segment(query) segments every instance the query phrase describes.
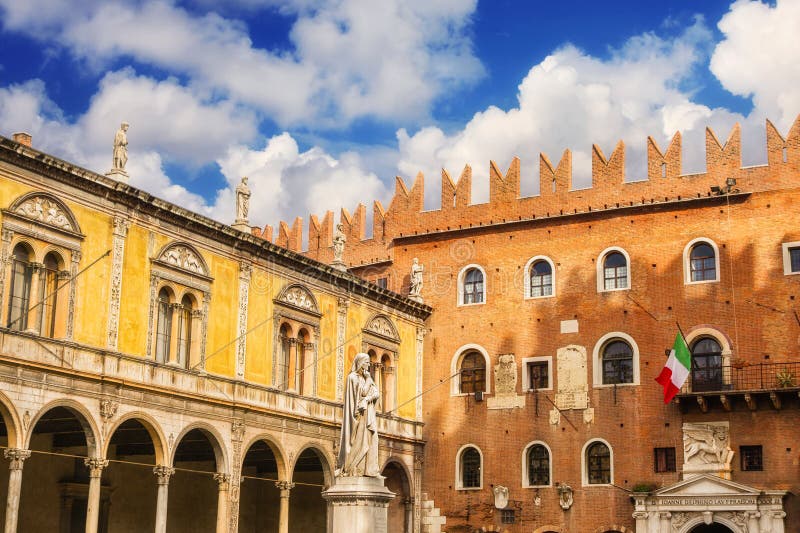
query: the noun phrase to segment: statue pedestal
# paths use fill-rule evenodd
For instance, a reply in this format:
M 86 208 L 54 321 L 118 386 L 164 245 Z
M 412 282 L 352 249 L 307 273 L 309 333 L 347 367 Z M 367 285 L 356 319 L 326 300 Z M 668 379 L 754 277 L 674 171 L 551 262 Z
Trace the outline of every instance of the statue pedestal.
M 125 170 L 117 169 L 113 169 L 106 173 L 106 176 L 110 177 L 119 181 L 127 184 L 129 180 L 129 175 Z
M 422 296 L 416 295 L 409 295 L 408 298 L 413 301 L 420 303 L 424 303 L 424 300 Z
M 327 533 L 387 533 L 388 503 L 396 496 L 384 486 L 383 477 L 363 477 L 337 477 L 332 487 L 322 493 L 323 498 L 328 502 L 328 522 Z
M 332 267 L 338 270 L 347 272 L 347 266 L 345 262 L 341 260 L 334 260 L 331 264 Z
M 237 219 L 232 226 L 233 228 L 247 233 L 251 233 L 252 229 L 247 220 Z

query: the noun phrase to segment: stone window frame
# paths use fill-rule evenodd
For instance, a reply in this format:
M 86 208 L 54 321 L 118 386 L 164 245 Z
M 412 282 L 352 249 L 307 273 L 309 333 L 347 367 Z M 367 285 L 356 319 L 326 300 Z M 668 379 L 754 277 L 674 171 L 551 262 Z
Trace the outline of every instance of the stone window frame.
M 535 356 L 533 357 L 522 358 L 521 362 L 522 364 L 522 389 L 524 392 L 533 391 L 533 389 L 528 388 L 529 383 L 528 366 L 529 363 L 547 362 L 548 366 L 548 386 L 545 388 L 535 389 L 539 391 L 553 391 L 553 356 Z
M 381 313 L 375 313 L 369 317 L 361 331 L 362 337 L 361 352 L 370 354 L 374 353 L 377 359 L 373 361 L 370 356 L 371 371 L 373 370 L 375 380 L 381 393 L 381 412 L 389 414 L 397 408 L 397 369 L 399 362 L 399 350 L 401 339 L 396 324 L 388 315 Z M 388 379 L 391 375 L 392 379 L 391 383 L 392 389 L 384 392 L 384 378 Z M 383 360 L 388 357 L 389 361 L 389 367 L 384 366 Z M 388 405 L 384 405 L 384 398 L 389 400 Z
M 271 386 L 285 391 L 299 394 L 302 387 L 304 397 L 316 397 L 318 392 L 317 373 L 319 355 L 318 351 L 320 335 L 320 326 L 322 314 L 317 300 L 310 288 L 302 283 L 291 282 L 285 285 L 273 300 L 273 340 Z M 308 392 L 301 385 L 300 381 L 302 372 L 298 372 L 298 368 L 302 363 L 298 358 L 298 353 L 296 348 L 297 336 L 302 329 L 306 330 L 310 336 L 304 350 L 310 350 L 313 363 L 311 376 L 308 380 L 311 386 Z M 287 371 L 287 382 L 285 387 L 277 382 L 278 362 L 282 355 L 282 345 L 280 335 L 280 331 L 283 325 L 287 326 L 292 334 L 290 338 L 290 359 Z
M 719 283 L 721 278 L 720 263 L 720 255 L 719 248 L 713 240 L 707 237 L 698 237 L 688 242 L 683 250 L 683 259 L 684 281 L 684 285 L 698 285 L 710 283 Z M 714 252 L 715 274 L 715 279 L 692 281 L 691 276 L 691 252 L 696 245 L 705 244 L 710 245 Z
M 588 439 L 581 450 L 581 464 L 582 486 L 585 487 L 609 487 L 614 485 L 614 452 L 613 448 L 607 440 L 599 437 Z M 609 476 L 610 478 L 608 483 L 589 483 L 588 462 L 588 451 L 590 446 L 598 442 L 602 443 L 609 449 Z
M 618 331 L 613 331 L 605 334 L 595 343 L 592 354 L 593 378 L 593 387 L 600 388 L 636 386 L 640 385 L 640 353 L 638 345 L 631 335 Z M 604 347 L 613 340 L 623 340 L 630 346 L 632 351 L 633 381 L 629 383 L 604 384 L 603 381 L 602 355 Z
M 460 392 L 460 368 L 463 357 L 468 353 L 474 351 L 478 352 L 483 356 L 485 363 L 485 389 L 484 394 L 491 394 L 491 370 L 492 370 L 490 357 L 488 351 L 480 345 L 473 343 L 468 343 L 457 349 L 454 355 L 451 359 L 450 375 L 454 377 L 450 381 L 450 397 L 463 396 L 468 396 L 474 393 L 464 393 Z
M 472 263 L 461 268 L 458 274 L 457 280 L 457 307 L 467 307 L 485 305 L 488 300 L 488 278 L 485 270 L 480 264 Z M 466 273 L 474 269 L 480 271 L 483 277 L 483 302 L 464 303 L 464 286 Z
M 484 456 L 480 447 L 473 443 L 468 443 L 461 446 L 456 453 L 455 470 L 455 481 L 454 486 L 457 491 L 479 491 L 483 489 L 484 475 Z M 478 453 L 480 458 L 479 469 L 479 486 L 475 487 L 463 487 L 463 467 L 462 460 L 464 452 L 470 448 L 475 449 Z
M 781 244 L 782 255 L 783 263 L 783 269 L 784 275 L 800 275 L 800 270 L 793 271 L 791 267 L 791 261 L 790 250 L 800 248 L 800 241 L 794 241 L 790 242 L 786 242 Z
M 721 367 L 730 367 L 732 360 L 732 343 L 727 334 L 713 326 L 707 325 L 700 325 L 692 328 L 686 333 L 685 341 L 691 355 L 692 349 L 692 345 L 704 337 L 711 337 L 721 346 Z M 731 372 L 722 372 L 722 385 L 731 385 Z M 692 388 L 691 371 L 685 385 L 691 392 Z
M 552 450 L 546 442 L 539 440 L 535 440 L 530 442 L 524 447 L 521 460 L 522 464 L 521 473 L 522 471 L 522 488 L 536 488 L 553 487 L 553 457 Z M 528 455 L 531 448 L 537 445 L 541 445 L 546 449 L 548 454 L 549 482 L 547 485 L 531 485 L 529 482 L 529 473 L 528 468 L 529 464 L 528 459 Z
M 529 259 L 525 265 L 523 272 L 524 298 L 526 300 L 537 300 L 542 299 L 555 298 L 557 294 L 556 283 L 556 271 L 555 264 L 550 257 L 543 255 L 538 255 Z M 552 294 L 548 295 L 536 296 L 531 295 L 531 278 L 530 274 L 533 267 L 538 261 L 545 261 L 551 266 L 551 278 Z
M 6 281 L 10 275 L 11 255 L 17 244 L 25 244 L 33 256 L 31 263 L 34 268 L 33 276 L 37 276 L 45 257 L 52 251 L 62 259 L 65 268 L 59 271 L 59 277 L 72 280 L 79 273 L 79 265 L 82 255 L 82 244 L 86 237 L 83 233 L 74 214 L 64 201 L 52 194 L 40 191 L 31 191 L 16 198 L 7 209 L 2 209 L 2 243 L 0 247 L 0 316 L 4 328 L 7 322 L 10 284 Z M 51 337 L 57 339 L 72 340 L 74 331 L 77 281 L 72 281 L 68 288 L 59 290 L 61 303 L 56 311 L 59 317 L 63 317 L 65 324 L 63 335 Z M 28 307 L 39 303 L 38 284 L 32 281 Z M 37 319 L 36 329 L 26 329 L 37 334 L 41 334 L 41 325 Z M 50 207 L 45 215 L 43 203 L 48 202 Z
M 606 293 L 631 290 L 632 284 L 632 267 L 630 257 L 626 250 L 618 246 L 606 247 L 597 257 L 596 262 L 596 288 L 598 293 Z M 623 255 L 626 261 L 627 269 L 627 286 L 618 288 L 608 289 L 605 288 L 604 262 L 607 256 L 613 252 L 617 252 Z
M 211 296 L 211 287 L 213 282 L 207 262 L 197 248 L 186 242 L 173 240 L 164 245 L 155 256 L 150 258 L 150 291 L 146 357 L 157 363 L 205 373 L 206 346 L 208 323 L 208 312 Z M 155 347 L 156 343 L 158 311 L 158 295 L 165 287 L 175 299 L 169 303 L 174 309 L 178 308 L 186 295 L 192 296 L 198 307 L 193 310 L 193 323 L 192 344 L 187 362 L 182 366 L 178 361 L 177 330 L 179 321 L 173 316 L 170 342 L 171 346 L 169 360 L 164 362 L 156 361 Z M 173 250 L 182 248 L 191 253 L 195 261 L 194 270 L 184 265 L 177 265 L 167 260 L 167 254 Z

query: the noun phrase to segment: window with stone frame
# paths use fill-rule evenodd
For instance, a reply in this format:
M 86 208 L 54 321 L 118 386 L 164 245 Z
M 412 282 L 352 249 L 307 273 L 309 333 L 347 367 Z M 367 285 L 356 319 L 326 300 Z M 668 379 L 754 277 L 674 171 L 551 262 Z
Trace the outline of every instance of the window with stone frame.
M 550 389 L 550 378 L 549 373 L 550 361 L 543 361 L 527 362 L 527 375 L 528 377 L 527 390 L 531 390 Z
M 3 209 L 2 242 L 0 249 L 0 295 L 5 299 L 0 309 L 2 313 L 2 323 L 8 328 L 33 333 L 52 338 L 71 339 L 74 327 L 74 310 L 76 298 L 76 284 L 72 281 L 79 271 L 78 266 L 81 259 L 81 248 L 84 238 L 76 219 L 68 207 L 59 199 L 49 193 L 31 192 L 16 199 L 7 209 Z
M 789 260 L 790 267 L 790 271 L 794 273 L 800 272 L 800 247 L 790 247 L 788 250 L 790 261 Z
M 274 316 L 275 326 L 275 335 L 272 362 L 272 383 L 276 388 L 293 392 L 305 396 L 317 396 L 317 374 L 318 344 L 321 314 L 316 298 L 308 287 L 299 283 L 293 283 L 284 287 L 273 301 L 275 308 Z
M 459 487 L 465 489 L 481 487 L 481 464 L 482 460 L 480 452 L 474 447 L 470 446 L 462 450 L 460 457 L 460 480 Z
M 541 444 L 535 444 L 529 447 L 527 454 L 527 464 L 528 486 L 550 486 L 550 454 L 547 448 Z
M 750 445 L 744 446 L 740 446 L 741 470 L 744 471 L 763 471 L 763 450 L 761 445 Z
M 515 513 L 515 509 L 501 509 L 501 523 L 506 524 L 514 524 L 516 516 Z
M 634 383 L 634 378 L 633 351 L 630 345 L 622 339 L 613 339 L 605 344 L 602 349 L 601 361 L 602 367 L 602 384 L 613 384 Z
M 165 246 L 151 261 L 151 302 L 147 353 L 157 362 L 191 370 L 202 370 L 205 366 L 205 346 L 208 310 L 212 282 L 207 265 L 200 252 L 187 243 L 174 242 Z
M 594 442 L 586 449 L 586 456 L 587 480 L 588 484 L 611 484 L 611 457 L 610 450 L 607 445 L 602 442 Z
M 460 388 L 458 392 L 468 394 L 486 391 L 486 363 L 482 353 L 476 351 L 470 351 L 462 356 L 459 367 L 459 378 Z
M 485 299 L 484 294 L 484 274 L 479 268 L 471 268 L 464 274 L 463 289 L 463 296 L 462 301 L 464 305 L 472 304 L 483 303 Z
M 549 262 L 542 259 L 534 262 L 530 269 L 530 296 L 534 298 L 552 296 L 553 292 L 553 281 L 552 268 Z
M 708 243 L 704 241 L 700 241 L 693 245 L 690 251 L 689 263 L 690 271 L 690 282 L 707 281 L 712 281 L 717 279 L 716 264 L 716 255 L 713 247 Z
M 370 372 L 381 393 L 381 397 L 378 406 L 380 411 L 388 414 L 393 413 L 397 406 L 397 393 L 396 370 L 399 360 L 400 337 L 396 326 L 391 318 L 382 314 L 375 314 L 368 319 L 362 330 L 362 352 L 369 354 L 370 358 Z
M 662 447 L 658 448 L 654 448 L 654 472 L 658 473 L 675 472 L 676 470 L 676 452 L 675 447 Z
M 621 289 L 626 289 L 629 287 L 628 280 L 628 266 L 627 261 L 624 255 L 617 251 L 612 251 L 603 257 L 603 286 L 605 291 Z

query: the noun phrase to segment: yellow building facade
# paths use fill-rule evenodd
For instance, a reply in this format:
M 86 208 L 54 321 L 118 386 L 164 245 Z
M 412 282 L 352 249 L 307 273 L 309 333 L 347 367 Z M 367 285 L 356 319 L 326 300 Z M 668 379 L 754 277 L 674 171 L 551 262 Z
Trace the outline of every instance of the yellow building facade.
M 382 391 L 379 422 L 381 460 L 389 488 L 398 494 L 389 509 L 393 531 L 419 531 L 419 477 L 422 446 L 422 351 L 428 307 L 244 232 L 195 214 L 114 179 L 72 165 L 31 148 L 29 138 L 0 139 L 0 296 L 0 445 L 10 466 L 8 482 L 0 482 L 0 496 L 6 500 L 5 532 L 24 531 L 325 531 L 325 505 L 319 493 L 333 478 L 344 381 L 356 352 L 370 353 L 373 373 Z

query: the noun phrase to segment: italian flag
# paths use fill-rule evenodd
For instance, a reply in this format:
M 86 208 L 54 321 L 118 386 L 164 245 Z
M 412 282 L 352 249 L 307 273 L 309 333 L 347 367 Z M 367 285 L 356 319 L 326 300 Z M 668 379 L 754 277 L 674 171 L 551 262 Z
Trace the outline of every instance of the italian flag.
M 664 390 L 664 404 L 669 403 L 679 391 L 687 379 L 690 371 L 691 363 L 691 356 L 687 344 L 679 331 L 676 337 L 674 344 L 666 364 L 656 381 L 661 384 Z

